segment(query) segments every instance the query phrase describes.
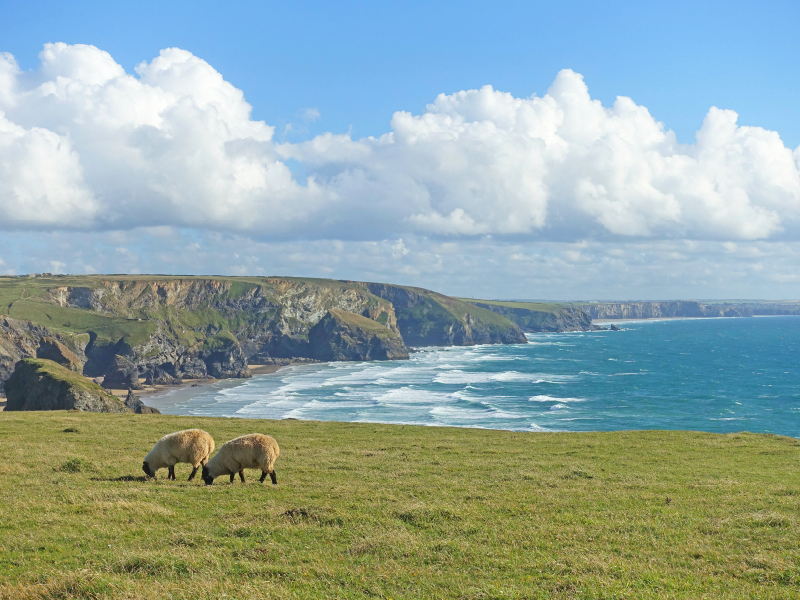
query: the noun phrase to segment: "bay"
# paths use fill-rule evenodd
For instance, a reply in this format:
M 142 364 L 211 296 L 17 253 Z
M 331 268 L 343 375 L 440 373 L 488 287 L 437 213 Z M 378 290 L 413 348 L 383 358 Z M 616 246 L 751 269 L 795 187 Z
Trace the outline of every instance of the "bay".
M 284 368 L 275 374 L 172 391 L 145 399 L 147 403 L 168 414 L 280 419 L 286 418 L 490 428 L 524 431 L 592 431 L 672 429 L 718 432 L 751 431 L 800 437 L 800 317 L 773 317 L 769 318 L 678 319 L 618 322 L 623 331 L 580 332 L 557 334 L 528 334 L 528 345 L 493 345 L 421 349 L 407 361 L 301 365 Z

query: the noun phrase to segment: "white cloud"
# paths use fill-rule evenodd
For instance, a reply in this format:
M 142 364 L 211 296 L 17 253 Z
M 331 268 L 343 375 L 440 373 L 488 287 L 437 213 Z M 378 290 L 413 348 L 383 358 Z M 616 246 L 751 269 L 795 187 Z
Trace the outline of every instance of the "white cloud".
M 138 227 L 160 228 L 168 236 L 171 227 L 237 233 L 260 239 L 329 239 L 382 240 L 414 235 L 469 237 L 491 235 L 515 239 L 556 241 L 650 239 L 722 240 L 797 239 L 800 210 L 800 151 L 787 149 L 776 132 L 736 125 L 736 112 L 711 108 L 694 144 L 680 145 L 672 132 L 629 98 L 620 97 L 610 108 L 591 98 L 580 74 L 562 70 L 544 97 L 517 98 L 489 87 L 438 96 L 422 115 L 396 112 L 385 135 L 357 140 L 328 132 L 302 143 L 275 143 L 273 127 L 253 119 L 243 93 L 206 62 L 184 50 L 169 48 L 128 75 L 109 54 L 92 46 L 46 44 L 38 71 L 23 74 L 10 54 L 0 55 L 0 228 L 11 230 L 48 229 L 129 230 Z M 297 159 L 308 177 L 298 181 L 285 162 Z M 320 112 L 312 107 L 301 112 L 305 122 L 317 120 Z
M 309 122 L 314 122 L 318 120 L 321 116 L 320 111 L 316 108 L 308 108 L 301 111 L 301 114 L 304 122 L 308 123 Z

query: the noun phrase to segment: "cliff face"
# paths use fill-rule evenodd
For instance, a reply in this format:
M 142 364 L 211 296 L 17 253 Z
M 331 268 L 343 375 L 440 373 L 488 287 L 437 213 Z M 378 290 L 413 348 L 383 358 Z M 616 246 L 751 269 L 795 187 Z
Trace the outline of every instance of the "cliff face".
M 309 337 L 314 358 L 323 361 L 351 361 L 408 359 L 409 355 L 400 334 L 390 330 L 371 320 L 364 317 L 336 309 L 332 309 L 310 330 Z
M 69 351 L 78 360 L 69 362 L 86 376 L 107 376 L 106 385 L 136 390 L 140 377 L 151 383 L 170 383 L 182 378 L 224 377 L 249 377 L 248 365 L 286 360 L 357 360 L 407 356 L 405 345 L 467 345 L 489 343 L 526 343 L 520 328 L 496 313 L 427 290 L 380 284 L 297 278 L 216 278 L 145 276 L 59 276 L 42 278 L 0 278 L 0 304 L 10 316 L 0 323 L 0 381 L 6 380 L 17 360 L 47 352 L 47 356 L 69 361 Z M 360 318 L 370 322 L 381 335 L 366 335 L 370 327 L 353 325 Z M 338 319 L 336 310 L 348 314 Z M 45 348 L 44 338 L 53 338 Z M 324 327 L 314 329 L 325 319 Z
M 418 288 L 385 284 L 367 283 L 364 286 L 374 295 L 391 302 L 397 314 L 397 326 L 406 344 L 412 346 L 443 346 L 458 345 L 527 343 L 525 336 L 518 326 L 488 310 L 460 300 Z
M 13 374 L 6 382 L 5 389 L 7 397 L 6 411 L 52 410 L 74 410 L 97 412 L 130 412 L 124 403 L 87 379 L 52 361 L 44 359 L 24 359 L 17 364 Z
M 518 325 L 523 332 L 531 333 L 536 332 L 557 332 L 586 331 L 603 329 L 592 324 L 592 318 L 584 311 L 579 308 L 563 305 L 555 307 L 543 305 L 546 309 L 539 308 L 537 303 L 485 302 L 477 300 L 470 303 L 501 315 Z
M 641 302 L 619 303 L 605 303 L 589 304 L 581 307 L 594 319 L 637 319 L 683 317 L 701 317 L 706 316 L 704 305 L 691 301 L 671 301 L 669 302 Z
M 4 383 L 12 374 L 17 363 L 22 359 L 39 357 L 53 360 L 75 371 L 80 372 L 86 360 L 83 350 L 90 337 L 71 336 L 67 339 L 61 337 L 46 327 L 15 319 L 0 317 L 0 392 L 4 391 Z

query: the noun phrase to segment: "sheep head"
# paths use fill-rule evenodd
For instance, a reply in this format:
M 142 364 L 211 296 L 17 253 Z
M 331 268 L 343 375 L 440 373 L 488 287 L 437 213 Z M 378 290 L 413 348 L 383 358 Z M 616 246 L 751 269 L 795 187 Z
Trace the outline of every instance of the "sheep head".
M 206 485 L 212 485 L 214 480 L 214 479 L 210 474 L 209 470 L 207 466 L 203 466 L 202 474 L 201 477 L 203 481 L 204 481 Z

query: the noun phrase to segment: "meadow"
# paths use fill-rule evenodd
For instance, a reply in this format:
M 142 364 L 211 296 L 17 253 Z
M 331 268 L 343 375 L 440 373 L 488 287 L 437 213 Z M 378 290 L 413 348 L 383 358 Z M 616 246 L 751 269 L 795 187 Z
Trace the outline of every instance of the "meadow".
M 744 433 L 722 435 L 692 432 L 540 433 L 286 420 L 278 421 L 65 412 L 17 413 L 0 412 L 0 598 L 797 598 L 800 580 L 800 441 L 792 438 Z M 248 471 L 246 485 L 220 477 L 211 487 L 187 479 L 191 466 L 177 465 L 178 482 L 167 481 L 164 469 L 157 480 L 144 480 L 142 458 L 163 434 L 196 426 L 213 434 L 218 446 L 231 437 L 256 431 L 274 435 L 282 449 L 276 465 L 278 487 L 257 483 L 258 472 Z

